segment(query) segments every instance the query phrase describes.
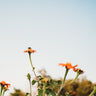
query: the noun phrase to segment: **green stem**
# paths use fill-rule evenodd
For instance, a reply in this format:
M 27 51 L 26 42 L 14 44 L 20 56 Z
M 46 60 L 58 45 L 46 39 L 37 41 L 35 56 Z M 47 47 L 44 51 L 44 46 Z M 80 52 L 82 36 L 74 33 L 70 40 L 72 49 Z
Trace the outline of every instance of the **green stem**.
M 46 84 L 44 81 L 43 90 L 43 96 L 45 96 Z
M 80 74 L 78 71 L 77 74 L 75 78 L 75 79 L 72 80 L 70 84 L 72 84 L 74 81 L 75 83 L 75 81 L 78 77 Z
M 62 86 L 62 88 L 65 82 L 66 77 L 68 73 L 69 68 L 68 70 L 66 67 L 66 70 L 63 82 Z
M 0 96 L 2 96 L 2 94 L 3 86 L 1 84 Z
M 35 76 L 35 78 L 37 78 L 36 74 L 34 70 L 34 69 L 31 58 L 31 53 L 29 53 L 29 59 L 31 64 L 32 70 Z
M 69 69 L 66 68 L 66 70 L 63 81 L 61 86 L 58 92 L 57 96 L 59 96 L 59 94 L 63 87 L 65 82 L 66 77 L 68 73 Z
M 31 80 L 29 80 L 30 86 L 30 96 L 32 96 L 31 91 L 32 93 L 31 88 Z
M 6 89 L 4 89 L 2 95 L 3 96 L 4 96 Z
M 96 91 L 96 86 L 95 86 L 93 91 L 91 92 L 89 96 L 92 96 Z

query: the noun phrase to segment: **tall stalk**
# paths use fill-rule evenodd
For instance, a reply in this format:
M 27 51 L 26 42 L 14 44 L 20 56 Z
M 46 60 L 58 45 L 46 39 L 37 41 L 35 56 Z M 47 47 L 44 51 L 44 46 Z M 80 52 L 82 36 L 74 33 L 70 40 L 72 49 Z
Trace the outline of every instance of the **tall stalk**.
M 63 81 L 61 86 L 58 92 L 57 96 L 59 96 L 60 93 L 64 85 L 66 77 L 68 73 L 69 69 L 66 68 L 66 70 Z
M 76 79 L 73 79 L 70 83 L 71 85 L 74 81 L 75 83 L 75 81 L 78 77 L 80 74 L 78 71 L 77 74 L 75 78 Z
M 32 70 L 34 74 L 36 79 L 37 79 L 36 73 L 35 73 L 34 69 L 31 58 L 31 53 L 29 53 L 29 59 L 31 64 Z
M 44 81 L 43 88 L 43 96 L 45 96 L 46 87 L 46 83 Z
M 30 96 L 32 96 L 31 85 L 31 80 L 29 81 L 30 85 Z
M 93 95 L 96 91 L 96 84 L 94 88 L 94 89 L 90 94 L 89 96 L 93 96 Z

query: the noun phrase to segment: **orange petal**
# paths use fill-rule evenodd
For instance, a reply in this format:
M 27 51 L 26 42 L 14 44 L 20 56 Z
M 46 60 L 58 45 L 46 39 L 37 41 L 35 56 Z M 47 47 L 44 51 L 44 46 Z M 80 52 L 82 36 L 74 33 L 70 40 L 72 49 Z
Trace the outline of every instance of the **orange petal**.
M 0 84 L 5 85 L 7 83 L 5 81 L 1 81 Z
M 78 66 L 79 65 L 75 65 L 74 67 L 73 65 L 73 68 Z
M 23 51 L 26 52 L 28 52 L 28 50 Z
M 66 64 L 60 63 L 58 64 L 62 66 L 62 67 L 66 66 Z

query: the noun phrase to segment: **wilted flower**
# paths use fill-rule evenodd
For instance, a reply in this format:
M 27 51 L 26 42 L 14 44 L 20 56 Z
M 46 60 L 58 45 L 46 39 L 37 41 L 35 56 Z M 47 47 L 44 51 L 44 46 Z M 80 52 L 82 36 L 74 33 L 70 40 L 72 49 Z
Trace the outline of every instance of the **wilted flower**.
M 83 74 L 85 72 L 79 68 L 74 68 L 73 70 L 74 72 L 78 72 L 79 74 Z

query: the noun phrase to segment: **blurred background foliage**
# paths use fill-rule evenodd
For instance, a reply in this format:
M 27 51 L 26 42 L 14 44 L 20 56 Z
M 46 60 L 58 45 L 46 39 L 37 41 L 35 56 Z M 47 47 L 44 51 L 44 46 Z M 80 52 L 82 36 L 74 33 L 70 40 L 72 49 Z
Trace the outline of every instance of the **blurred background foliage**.
M 25 92 L 24 92 L 19 89 L 14 89 L 14 93 L 10 93 L 10 96 L 25 96 Z
M 75 80 L 77 81 L 71 84 L 68 83 L 72 80 L 66 80 L 65 85 L 62 90 L 60 94 L 63 96 L 65 96 L 65 92 L 67 92 L 71 95 L 69 96 L 89 96 L 89 95 L 92 91 L 94 87 L 94 83 L 93 85 L 91 81 L 86 79 L 87 78 L 83 78 L 81 79 Z M 93 95 L 96 96 L 96 94 Z
M 94 88 L 94 84 L 89 80 L 86 79 L 86 77 L 81 78 L 77 79 L 74 83 L 70 84 L 70 83 L 72 80 L 73 79 L 66 80 L 65 84 L 63 88 L 60 93 L 61 96 L 65 96 L 65 94 L 66 92 L 70 94 L 70 96 L 87 96 L 91 93 Z M 45 77 L 54 81 L 55 82 L 59 80 L 62 81 L 64 79 L 58 79 L 58 80 L 52 79 L 52 77 L 48 75 L 47 74 L 46 70 L 44 69 L 40 70 L 39 72 L 42 77 Z M 18 89 L 14 89 L 14 93 L 10 93 L 10 96 L 25 96 L 25 92 L 22 92 L 22 91 Z M 59 86 L 55 87 L 57 86 L 53 86 L 54 88 L 53 87 L 54 92 L 57 92 L 60 86 L 59 84 Z M 92 96 L 96 96 L 96 92 L 95 94 Z

